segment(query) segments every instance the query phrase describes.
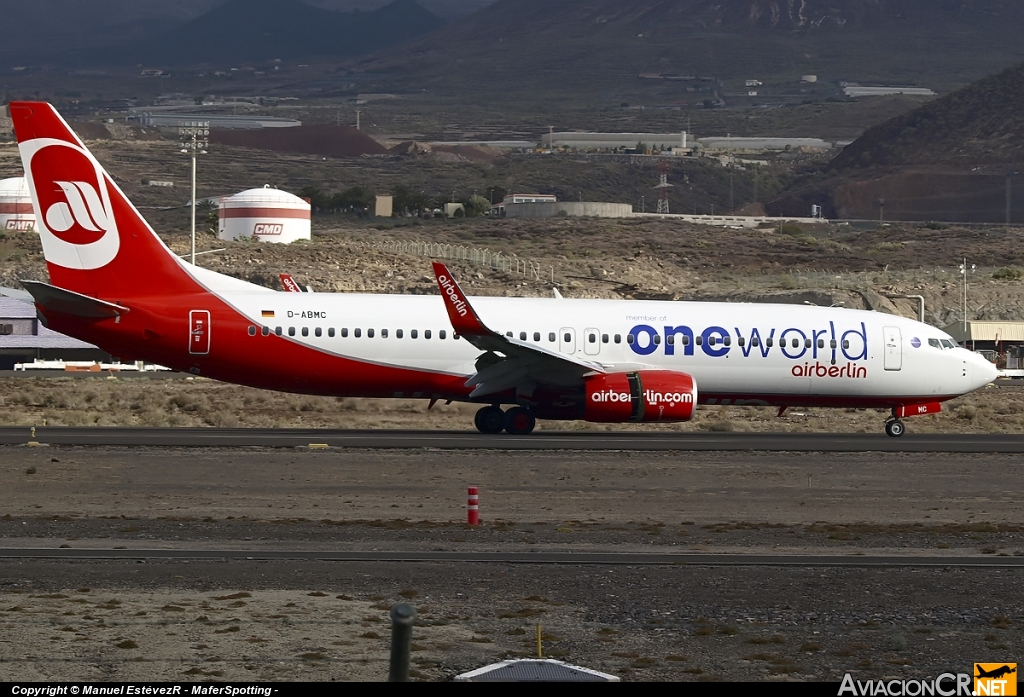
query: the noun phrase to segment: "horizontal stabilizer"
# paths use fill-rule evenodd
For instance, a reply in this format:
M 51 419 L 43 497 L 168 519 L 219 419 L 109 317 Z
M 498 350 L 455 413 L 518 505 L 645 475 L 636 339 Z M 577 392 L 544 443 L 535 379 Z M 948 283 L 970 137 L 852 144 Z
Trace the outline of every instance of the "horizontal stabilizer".
M 83 318 L 94 318 L 98 319 L 116 317 L 128 312 L 129 308 L 97 299 L 44 283 L 33 281 L 21 281 L 22 285 L 26 288 L 34 299 L 37 305 L 46 310 Z

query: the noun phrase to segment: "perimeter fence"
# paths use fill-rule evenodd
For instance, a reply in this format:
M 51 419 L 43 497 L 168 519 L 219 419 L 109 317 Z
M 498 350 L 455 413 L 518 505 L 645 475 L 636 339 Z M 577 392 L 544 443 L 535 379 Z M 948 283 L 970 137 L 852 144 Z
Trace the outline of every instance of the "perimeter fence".
M 474 247 L 433 242 L 383 239 L 363 243 L 368 247 L 391 253 L 411 254 L 484 266 L 504 272 L 538 280 L 542 280 L 542 266 L 537 262 L 514 255 L 510 255 Z M 554 280 L 554 268 L 550 266 L 550 278 Z
M 795 289 L 837 289 L 858 291 L 863 290 L 876 289 L 881 286 L 897 284 L 913 284 L 940 281 L 963 283 L 963 274 L 958 266 L 926 268 L 909 270 L 889 270 L 854 272 L 822 270 L 792 270 L 783 276 L 783 285 Z M 983 267 L 969 268 L 966 276 L 969 283 L 986 278 L 991 278 L 999 270 L 995 268 Z

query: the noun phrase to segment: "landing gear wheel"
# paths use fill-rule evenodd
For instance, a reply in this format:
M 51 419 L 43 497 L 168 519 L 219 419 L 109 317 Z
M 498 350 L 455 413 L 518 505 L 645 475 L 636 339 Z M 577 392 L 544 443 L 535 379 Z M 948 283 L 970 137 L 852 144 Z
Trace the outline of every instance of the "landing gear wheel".
M 534 430 L 536 422 L 535 418 L 530 411 L 522 407 L 513 407 L 504 413 L 504 430 L 511 435 L 526 435 L 530 433 Z
M 489 406 L 479 409 L 475 416 L 475 426 L 480 432 L 488 434 L 497 434 L 501 432 L 505 425 L 505 416 L 499 406 Z
M 901 437 L 905 432 L 905 426 L 902 421 L 896 419 L 885 422 L 885 430 L 886 434 L 891 437 Z

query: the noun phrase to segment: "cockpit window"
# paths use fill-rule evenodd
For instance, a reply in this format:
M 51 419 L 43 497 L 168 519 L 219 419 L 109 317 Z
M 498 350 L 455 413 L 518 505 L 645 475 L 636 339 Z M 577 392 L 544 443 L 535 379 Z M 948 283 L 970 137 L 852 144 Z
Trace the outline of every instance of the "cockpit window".
M 929 346 L 941 349 L 941 344 L 939 340 L 938 339 L 930 338 L 928 341 Z
M 946 339 L 942 339 L 942 345 L 946 348 L 951 349 L 956 348 L 956 344 L 950 340 Z

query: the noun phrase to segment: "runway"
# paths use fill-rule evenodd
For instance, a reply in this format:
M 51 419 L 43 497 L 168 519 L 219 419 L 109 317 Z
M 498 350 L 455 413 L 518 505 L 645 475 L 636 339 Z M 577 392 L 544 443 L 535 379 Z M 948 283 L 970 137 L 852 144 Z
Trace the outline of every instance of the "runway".
M 23 445 L 31 441 L 41 444 L 93 446 L 266 447 L 298 447 L 321 446 L 369 449 L 421 449 L 542 451 L 563 450 L 590 451 L 731 451 L 810 452 L 977 453 L 1024 453 L 1024 434 L 908 434 L 900 438 L 890 438 L 882 433 L 872 434 L 652 432 L 540 432 L 527 436 L 487 435 L 474 432 L 384 430 L 208 428 L 38 427 L 34 433 L 27 427 L 0 427 L 0 445 Z
M 450 679 L 451 675 L 531 650 L 538 623 L 543 625 L 545 652 L 635 680 L 676 680 L 701 676 L 760 681 L 774 675 L 836 681 L 853 669 L 867 679 L 887 675 L 906 659 L 922 674 L 937 674 L 980 657 L 1010 661 L 1012 648 L 1024 611 L 1024 525 L 1018 501 L 1024 478 L 1020 436 L 917 436 L 652 432 L 543 432 L 524 438 L 449 431 L 36 428 L 34 448 L 29 428 L 1 429 L 0 579 L 4 657 L 12 679 L 265 680 L 377 679 L 387 657 L 387 614 L 397 601 L 417 607 L 416 664 L 422 679 Z M 467 486 L 479 487 L 481 526 L 466 525 Z
M 99 560 L 279 561 L 284 560 L 336 562 L 459 563 L 581 565 L 594 566 L 678 566 L 721 567 L 827 567 L 904 569 L 915 568 L 1024 568 L 1024 557 L 908 556 L 828 555 L 789 554 L 785 555 L 751 554 L 534 552 L 421 551 L 238 550 L 162 549 L 96 549 L 10 548 L 0 550 L 0 559 Z

